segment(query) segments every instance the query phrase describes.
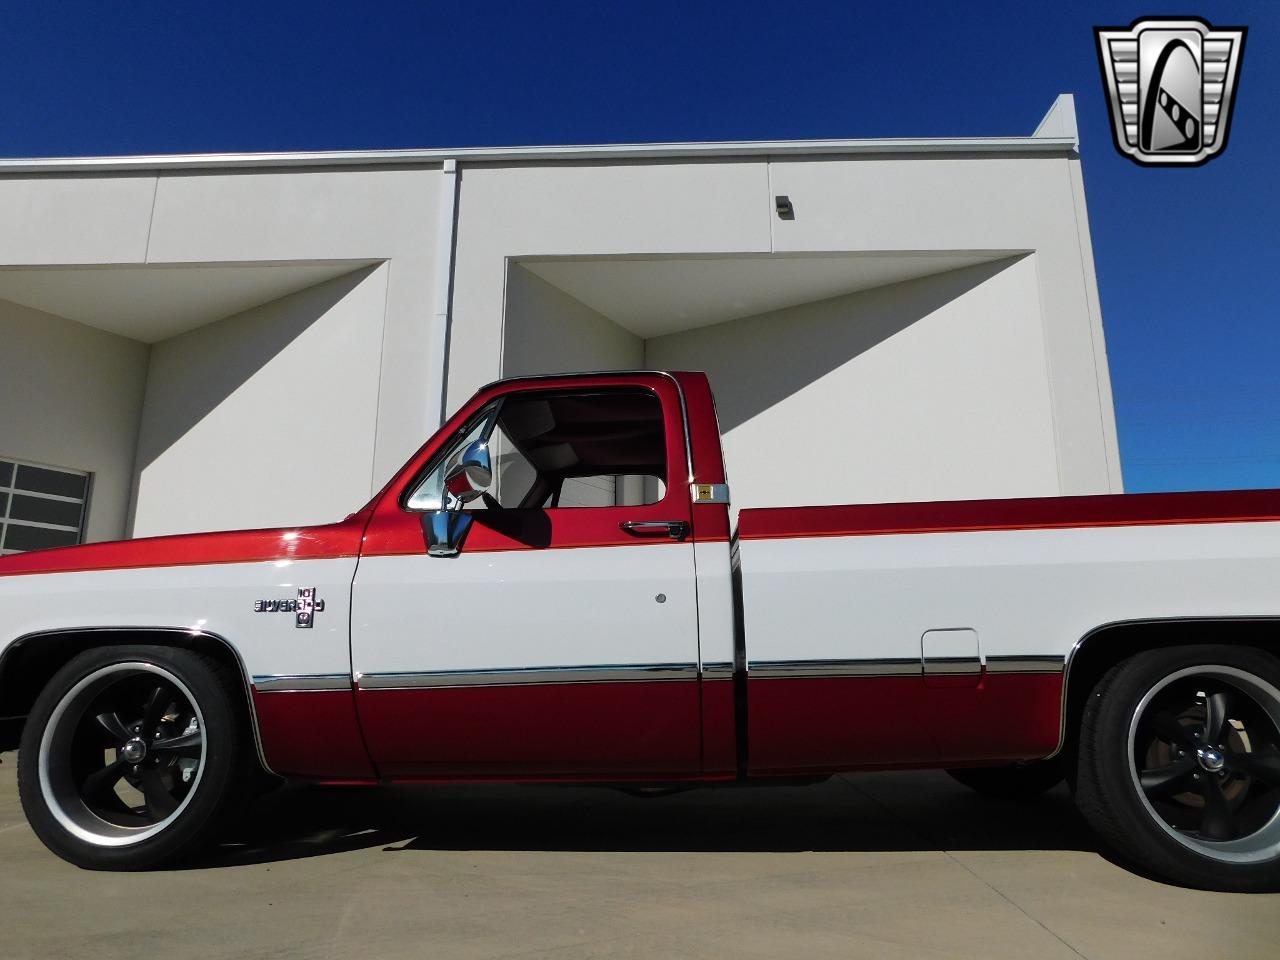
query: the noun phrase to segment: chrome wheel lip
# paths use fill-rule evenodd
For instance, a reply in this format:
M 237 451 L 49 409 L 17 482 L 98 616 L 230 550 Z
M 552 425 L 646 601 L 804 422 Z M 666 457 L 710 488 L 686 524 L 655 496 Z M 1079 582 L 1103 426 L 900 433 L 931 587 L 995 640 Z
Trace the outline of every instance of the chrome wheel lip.
M 1236 687 L 1253 699 L 1280 730 L 1280 690 L 1253 674 L 1222 664 L 1204 664 L 1181 669 L 1165 677 L 1148 691 L 1136 707 L 1130 720 L 1126 746 L 1127 760 L 1134 789 L 1146 811 L 1161 829 L 1183 846 L 1198 854 L 1219 862 L 1237 864 L 1269 863 L 1280 859 L 1280 806 L 1260 828 L 1247 836 L 1225 841 L 1210 841 L 1189 836 L 1166 822 L 1150 801 L 1143 790 L 1135 754 L 1137 731 L 1146 709 L 1154 698 L 1170 684 L 1188 677 L 1199 676 L 1218 680 Z
M 59 701 L 42 731 L 37 764 L 40 789 L 47 808 L 61 827 L 77 839 L 94 846 L 115 848 L 136 845 L 158 835 L 181 816 L 195 796 L 204 772 L 207 739 L 204 744 L 201 760 L 190 788 L 171 814 L 160 821 L 145 827 L 128 827 L 110 823 L 92 814 L 77 793 L 76 798 L 81 809 L 72 813 L 64 805 L 64 799 L 55 787 L 53 742 L 59 732 L 59 727 L 67 712 L 87 690 L 101 685 L 110 677 L 141 673 L 156 675 L 174 686 L 190 704 L 203 737 L 207 728 L 199 704 L 187 685 L 170 671 L 155 664 L 139 661 L 127 661 L 99 668 L 77 682 Z M 90 829 L 84 824 L 96 822 L 98 829 Z

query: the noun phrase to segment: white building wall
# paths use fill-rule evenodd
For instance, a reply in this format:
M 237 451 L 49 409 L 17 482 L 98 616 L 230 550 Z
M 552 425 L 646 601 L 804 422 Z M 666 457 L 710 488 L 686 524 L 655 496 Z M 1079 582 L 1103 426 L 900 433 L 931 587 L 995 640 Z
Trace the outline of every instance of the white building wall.
M 378 417 L 372 471 L 380 487 L 437 426 L 427 421 L 428 392 L 439 389 L 441 371 L 429 368 L 427 318 L 431 315 L 441 170 L 439 166 L 393 169 L 247 171 L 225 174 L 164 174 L 157 181 L 148 253 L 151 262 L 298 261 L 377 259 L 390 261 L 384 280 L 386 295 L 381 391 L 384 416 Z
M 66 178 L 22 177 L 0 179 L 0 265 L 27 265 L 85 263 L 110 264 L 145 262 L 156 177 L 143 175 L 87 176 Z
M 762 160 L 723 160 L 702 162 L 588 163 L 537 166 L 489 165 L 463 168 L 461 178 L 446 409 L 455 411 L 479 386 L 498 378 L 503 355 L 504 289 L 508 260 L 529 256 L 614 255 L 633 253 L 768 252 L 770 207 L 763 204 L 768 188 L 766 163 Z
M 1042 496 L 1061 494 L 1034 256 L 950 272 L 646 341 L 647 367 L 706 370 L 715 392 L 734 507 Z
M 92 541 L 118 539 L 127 535 L 127 517 L 149 350 L 144 344 L 6 301 L 0 301 L 0 452 L 0 456 L 90 472 L 93 476 L 85 537 Z
M 827 249 L 1015 249 L 1035 251 L 1042 300 L 1063 494 L 1119 493 L 1122 487 L 1114 414 L 1078 156 L 998 158 L 898 158 L 886 162 L 791 159 L 770 162 L 774 192 L 792 197 L 796 219 L 774 223 L 774 248 L 780 251 Z
M 507 276 L 506 297 L 508 321 L 503 330 L 501 377 L 591 370 L 639 369 L 645 365 L 644 342 L 606 317 L 517 264 L 511 264 Z
M 134 535 L 315 523 L 339 519 L 367 502 L 371 487 L 388 266 L 384 264 L 338 278 L 154 345 L 138 447 Z
M 1107 365 L 1076 158 L 1065 154 L 1045 157 L 879 157 L 753 160 L 695 163 L 571 163 L 543 166 L 491 165 L 463 168 L 455 275 L 447 408 L 453 411 L 480 385 L 498 377 L 504 325 L 514 314 L 502 291 L 509 260 L 518 258 L 733 253 L 981 252 L 1018 250 L 1030 252 L 1048 369 L 1058 481 L 1054 492 L 1073 495 L 1120 492 L 1122 484 Z M 982 496 L 997 496 L 1006 486 L 1003 465 L 992 463 Z M 795 220 L 781 220 L 774 212 L 773 197 L 784 194 L 792 198 Z
M 109 472 L 138 475 L 135 534 L 330 519 L 364 502 L 432 431 L 429 400 L 447 377 L 447 410 L 453 411 L 481 384 L 505 375 L 644 365 L 708 369 L 719 393 L 737 504 L 1116 492 L 1121 486 L 1114 419 L 1078 158 L 1066 142 L 1030 151 L 1022 141 L 1007 153 L 829 153 L 780 144 L 777 154 L 622 157 L 461 155 L 447 370 L 431 366 L 431 318 L 445 275 L 436 276 L 441 218 L 441 159 L 353 159 L 354 165 L 275 166 L 279 158 L 188 164 L 135 164 L 117 172 L 21 170 L 0 176 L 0 268 L 302 264 L 358 260 L 379 265 L 154 346 L 141 438 L 123 428 L 130 408 L 136 432 L 149 348 L 91 330 L 22 349 L 8 364 L 24 372 L 48 358 L 56 372 L 47 389 L 0 383 L 0 452 L 73 467 L 83 459 L 6 449 L 7 437 L 27 443 L 20 418 L 42 408 L 40 434 L 55 435 L 67 450 L 89 451 L 98 437 L 120 463 L 100 469 L 89 531 L 94 539 L 126 532 L 125 493 L 109 493 Z M 936 277 L 646 341 L 518 265 L 520 261 L 552 258 L 665 257 L 886 253 L 1003 255 L 1014 250 L 1026 257 L 938 301 L 957 277 Z M 843 409 L 849 434 L 843 462 L 801 496 L 782 474 L 782 451 L 831 451 L 822 415 Z M 113 394 L 88 417 L 58 405 L 57 384 L 79 383 L 90 358 L 101 380 L 88 394 Z M 855 343 L 878 323 L 894 332 L 859 352 Z M 772 201 L 783 193 L 793 200 L 795 220 L 779 220 Z M 894 329 L 932 295 L 937 304 Z

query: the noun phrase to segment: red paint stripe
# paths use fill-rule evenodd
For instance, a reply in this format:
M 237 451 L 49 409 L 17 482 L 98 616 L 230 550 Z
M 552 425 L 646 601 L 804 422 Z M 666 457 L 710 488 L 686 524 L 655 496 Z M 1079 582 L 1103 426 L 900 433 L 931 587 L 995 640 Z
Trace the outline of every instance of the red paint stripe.
M 361 513 L 335 524 L 312 527 L 202 533 L 92 544 L 31 552 L 0 558 L 0 576 L 79 572 L 285 560 L 331 559 L 358 555 L 367 514 Z
M 743 509 L 739 516 L 739 537 L 744 540 L 933 533 L 1257 522 L 1280 522 L 1280 489 L 1197 493 L 1139 494 L 891 504 Z

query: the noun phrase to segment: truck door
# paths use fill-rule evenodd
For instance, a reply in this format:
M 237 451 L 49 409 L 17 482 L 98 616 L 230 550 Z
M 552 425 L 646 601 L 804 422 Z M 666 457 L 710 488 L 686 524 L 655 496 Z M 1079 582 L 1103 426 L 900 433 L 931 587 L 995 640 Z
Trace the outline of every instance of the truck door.
M 655 375 L 542 381 L 535 387 L 500 386 L 480 394 L 430 443 L 382 497 L 371 520 L 352 589 L 352 650 L 359 713 L 368 748 L 384 777 L 676 777 L 698 773 L 700 763 L 697 617 L 688 479 L 689 469 L 680 394 L 671 380 Z M 429 553 L 429 526 L 434 512 L 459 503 L 445 485 L 451 469 L 477 441 L 488 449 L 492 481 L 448 523 L 458 538 L 453 556 L 439 539 Z

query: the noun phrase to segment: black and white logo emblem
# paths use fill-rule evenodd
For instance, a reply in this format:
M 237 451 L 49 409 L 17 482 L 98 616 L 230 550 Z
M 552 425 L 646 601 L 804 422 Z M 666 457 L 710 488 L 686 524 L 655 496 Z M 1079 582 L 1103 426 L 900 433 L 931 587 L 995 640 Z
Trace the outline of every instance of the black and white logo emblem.
M 1141 165 L 1202 165 L 1225 149 L 1247 27 L 1214 28 L 1204 20 L 1185 18 L 1152 18 L 1135 21 L 1129 28 L 1097 27 L 1095 33 L 1117 149 Z
M 316 588 L 298 588 L 297 599 L 273 600 L 256 600 L 253 611 L 261 613 L 290 612 L 295 614 L 295 627 L 300 628 L 313 628 L 315 614 L 324 610 L 326 601 L 316 598 Z

